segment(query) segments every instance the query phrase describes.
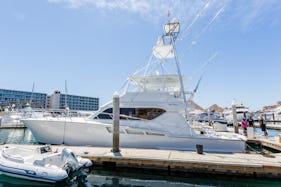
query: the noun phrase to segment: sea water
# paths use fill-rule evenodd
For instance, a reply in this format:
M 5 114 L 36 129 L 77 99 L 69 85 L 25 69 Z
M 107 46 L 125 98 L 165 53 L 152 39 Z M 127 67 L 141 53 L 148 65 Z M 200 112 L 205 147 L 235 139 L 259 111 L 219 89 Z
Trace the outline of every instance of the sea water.
M 144 186 L 159 187 L 176 187 L 185 186 L 220 187 L 225 186 L 229 187 L 242 186 L 248 187 L 253 186 L 258 187 L 281 186 L 281 181 L 264 179 L 249 179 L 238 177 L 224 177 L 204 174 L 190 174 L 183 176 L 185 177 L 170 176 L 165 172 L 151 172 L 135 170 L 136 171 L 116 171 L 97 168 L 95 168 L 89 173 L 72 179 L 64 183 L 54 185 L 18 179 L 10 177 L 4 175 L 0 175 L 0 186 L 74 186 L 92 186 L 99 187 L 97 186 L 106 187 L 110 186 L 131 187 L 140 187 Z M 31 132 L 27 129 L 0 129 L 0 143 L 27 144 L 36 144 Z M 276 137 L 281 131 L 275 130 L 268 130 L 269 138 Z M 255 128 L 255 134 L 262 134 L 260 129 Z

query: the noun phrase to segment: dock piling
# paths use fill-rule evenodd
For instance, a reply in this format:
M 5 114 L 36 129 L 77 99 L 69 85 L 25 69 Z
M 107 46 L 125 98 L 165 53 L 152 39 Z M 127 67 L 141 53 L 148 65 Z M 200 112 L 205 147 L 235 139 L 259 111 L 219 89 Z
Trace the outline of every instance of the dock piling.
M 203 145 L 201 144 L 196 144 L 196 148 L 197 154 L 203 154 Z
M 119 130 L 120 114 L 120 108 L 119 103 L 120 105 L 120 99 L 118 94 L 116 92 L 113 96 L 113 143 L 112 152 L 117 153 L 115 152 L 120 152 L 119 147 Z
M 237 116 L 236 105 L 234 102 L 232 105 L 233 120 L 234 131 L 235 133 L 239 133 L 238 128 Z
M 276 114 L 272 113 L 273 118 L 273 122 L 275 125 L 275 115 Z
M 210 109 L 208 109 L 208 123 L 210 126 L 211 122 L 210 113 Z

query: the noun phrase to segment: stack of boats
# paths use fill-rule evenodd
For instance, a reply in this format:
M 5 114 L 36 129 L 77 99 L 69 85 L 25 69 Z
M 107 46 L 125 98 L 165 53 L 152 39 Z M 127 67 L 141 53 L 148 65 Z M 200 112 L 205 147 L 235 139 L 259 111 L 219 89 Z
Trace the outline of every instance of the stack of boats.
M 192 128 L 187 102 L 186 93 L 184 89 L 185 78 L 181 74 L 176 55 L 176 50 L 175 46 L 177 37 L 180 31 L 180 24 L 176 21 L 172 21 L 164 25 L 164 33 L 158 40 L 152 51 L 150 60 L 146 66 L 135 74 L 129 77 L 123 94 L 120 95 L 120 147 L 162 149 L 195 150 L 197 144 L 203 145 L 204 151 L 215 152 L 244 152 L 245 146 L 245 138 L 239 134 L 227 133 L 221 135 L 214 132 L 204 133 L 199 133 Z M 113 111 L 113 105 L 110 101 L 86 119 L 76 118 L 33 118 L 23 119 L 22 121 L 31 131 L 36 140 L 41 143 L 55 144 L 103 146 L 110 147 L 112 144 L 112 137 L 113 127 L 112 123 Z M 163 65 L 174 63 L 176 68 L 175 73 L 167 73 Z

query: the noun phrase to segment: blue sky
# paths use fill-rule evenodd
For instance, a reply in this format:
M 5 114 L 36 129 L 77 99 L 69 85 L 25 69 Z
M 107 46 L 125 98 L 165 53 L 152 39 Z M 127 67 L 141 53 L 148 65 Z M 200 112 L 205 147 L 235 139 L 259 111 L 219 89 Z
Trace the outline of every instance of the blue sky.
M 114 1 L 100 0 L 30 0 L 23 1 L 7 0 L 0 3 L 0 56 L 1 72 L 0 87 L 4 88 L 31 91 L 33 82 L 35 82 L 35 91 L 51 93 L 55 90 L 64 91 L 64 81 L 67 80 L 69 93 L 79 95 L 99 97 L 102 104 L 111 99 L 114 92 L 120 88 L 128 76 L 144 65 L 157 38 L 162 32 L 162 25 L 168 20 L 167 15 L 169 11 L 172 18 L 178 19 L 182 25 L 182 33 L 178 41 L 178 51 L 182 72 L 187 78 L 187 89 L 192 90 L 203 73 L 203 78 L 198 91 L 193 99 L 200 105 L 206 107 L 215 103 L 225 107 L 230 105 L 233 99 L 248 106 L 253 110 L 259 109 L 263 106 L 274 104 L 281 99 L 281 33 L 281 2 L 277 0 L 200 0 L 186 1 L 150 0 L 137 1 L 133 0 Z M 213 55 L 217 56 L 209 61 Z

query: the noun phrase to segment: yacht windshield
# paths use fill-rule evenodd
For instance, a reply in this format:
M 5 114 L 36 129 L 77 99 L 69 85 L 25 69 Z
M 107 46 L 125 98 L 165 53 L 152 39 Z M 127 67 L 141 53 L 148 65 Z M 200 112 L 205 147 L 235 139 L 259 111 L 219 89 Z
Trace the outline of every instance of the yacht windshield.
M 120 119 L 123 120 L 151 120 L 159 116 L 165 112 L 166 112 L 165 110 L 158 108 L 120 108 Z M 94 118 L 96 119 L 112 119 L 112 108 L 108 108 L 101 113 Z

